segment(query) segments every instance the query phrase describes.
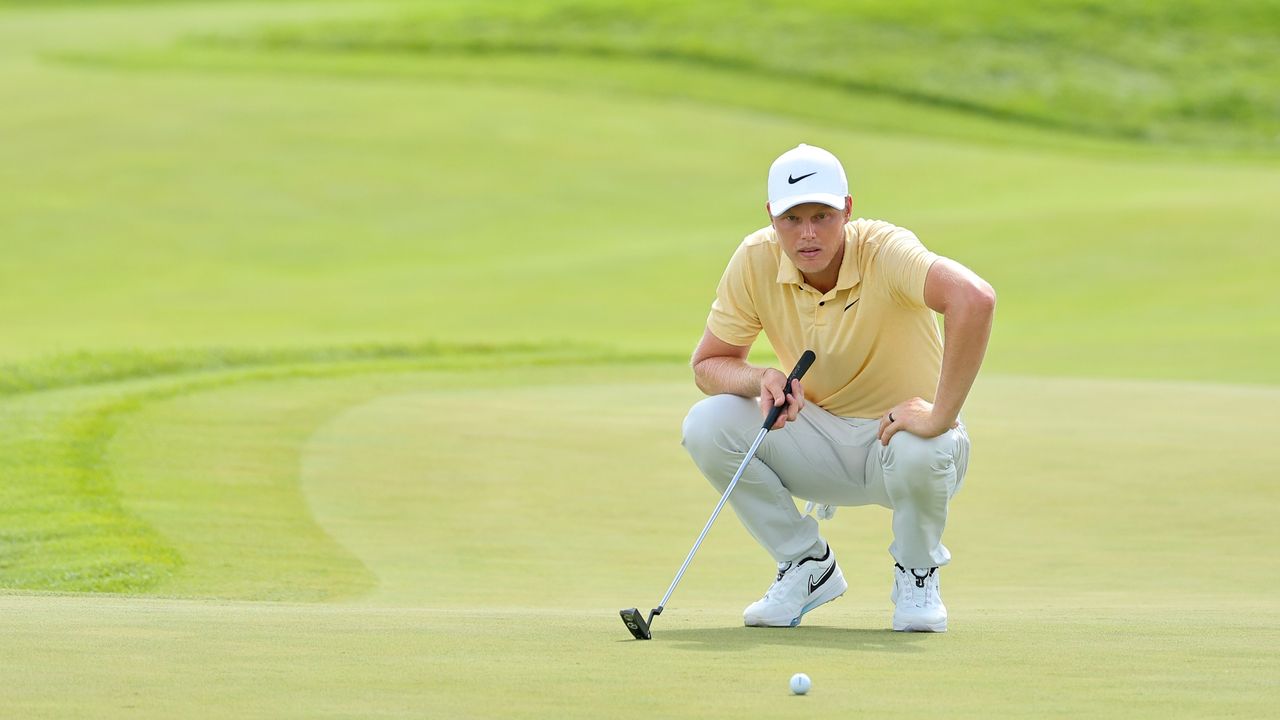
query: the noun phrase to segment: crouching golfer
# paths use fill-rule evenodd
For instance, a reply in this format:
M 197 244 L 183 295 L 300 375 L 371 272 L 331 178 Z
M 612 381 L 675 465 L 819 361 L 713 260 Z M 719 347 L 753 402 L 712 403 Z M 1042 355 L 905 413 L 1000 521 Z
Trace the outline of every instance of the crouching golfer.
M 911 232 L 883 221 L 851 219 L 852 203 L 844 169 L 832 153 L 803 144 L 779 156 L 767 175 L 770 225 L 746 237 L 729 261 L 692 362 L 696 383 L 709 396 L 694 406 L 683 423 L 684 444 L 701 471 L 723 493 L 771 406 L 787 406 L 744 473 L 729 501 L 748 531 L 778 563 L 777 578 L 764 596 L 744 609 L 746 626 L 796 626 L 807 612 L 842 595 L 848 586 L 814 518 L 799 512 L 792 497 L 819 504 L 818 516 L 829 517 L 835 506 L 879 505 L 892 509 L 893 630 L 945 632 L 948 613 L 940 596 L 938 572 L 951 558 L 942 541 L 950 500 L 965 478 L 970 442 L 958 415 L 981 364 L 989 337 L 995 302 L 993 287 L 962 265 L 929 252 Z M 786 373 L 747 363 L 748 351 L 763 329 L 783 366 L 791 367 L 806 348 L 816 351 L 817 360 L 803 381 L 785 389 Z M 941 338 L 934 312 L 944 315 L 946 343 Z

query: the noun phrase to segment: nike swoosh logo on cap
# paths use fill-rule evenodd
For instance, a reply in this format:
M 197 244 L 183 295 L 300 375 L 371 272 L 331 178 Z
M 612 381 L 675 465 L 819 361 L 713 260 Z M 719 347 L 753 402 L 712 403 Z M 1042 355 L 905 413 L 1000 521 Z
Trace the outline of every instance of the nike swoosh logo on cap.
M 789 184 L 794 184 L 806 178 L 816 174 L 816 171 L 798 177 L 794 177 L 789 174 L 788 181 Z

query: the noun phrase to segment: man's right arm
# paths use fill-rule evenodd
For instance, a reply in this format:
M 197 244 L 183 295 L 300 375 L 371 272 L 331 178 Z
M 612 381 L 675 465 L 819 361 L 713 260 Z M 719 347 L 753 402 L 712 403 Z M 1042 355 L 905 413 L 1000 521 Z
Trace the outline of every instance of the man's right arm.
M 777 369 L 753 366 L 746 361 L 750 347 L 734 345 L 721 340 L 708 327 L 693 354 L 691 361 L 697 387 L 708 395 L 732 394 L 750 398 L 759 397 L 762 417 L 767 416 L 769 409 L 788 401 L 784 388 L 787 376 Z M 795 420 L 804 402 L 801 386 L 797 379 L 791 389 L 792 398 L 786 412 L 782 414 L 772 429 L 779 429 L 787 422 Z
M 693 354 L 691 362 L 697 387 L 708 395 L 731 394 L 754 398 L 759 393 L 760 379 L 765 369 L 752 366 L 746 362 L 750 346 L 733 345 L 721 340 L 708 327 Z

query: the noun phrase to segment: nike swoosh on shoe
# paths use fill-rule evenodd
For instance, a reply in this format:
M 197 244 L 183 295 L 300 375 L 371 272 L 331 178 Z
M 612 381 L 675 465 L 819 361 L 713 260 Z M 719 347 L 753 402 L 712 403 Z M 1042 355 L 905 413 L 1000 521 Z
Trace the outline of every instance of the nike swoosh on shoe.
M 819 579 L 815 581 L 812 575 L 809 577 L 808 588 L 809 593 L 811 594 L 828 581 L 834 572 L 836 565 L 832 563 Z

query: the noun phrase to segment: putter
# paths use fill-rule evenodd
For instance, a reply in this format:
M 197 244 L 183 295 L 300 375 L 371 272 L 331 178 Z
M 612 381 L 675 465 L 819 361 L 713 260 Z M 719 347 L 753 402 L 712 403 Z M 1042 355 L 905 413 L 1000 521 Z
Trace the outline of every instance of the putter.
M 754 456 L 765 436 L 788 405 L 785 401 L 782 406 L 777 406 L 771 409 L 760 430 L 693 546 L 659 604 L 651 610 L 647 618 L 636 608 L 624 609 L 620 611 L 621 618 L 636 640 L 651 640 L 651 625 L 654 617 L 660 615 L 697 551 L 747 466 Z M 792 381 L 801 379 L 814 361 L 815 355 L 813 351 L 805 350 L 785 382 L 785 392 L 790 394 Z

